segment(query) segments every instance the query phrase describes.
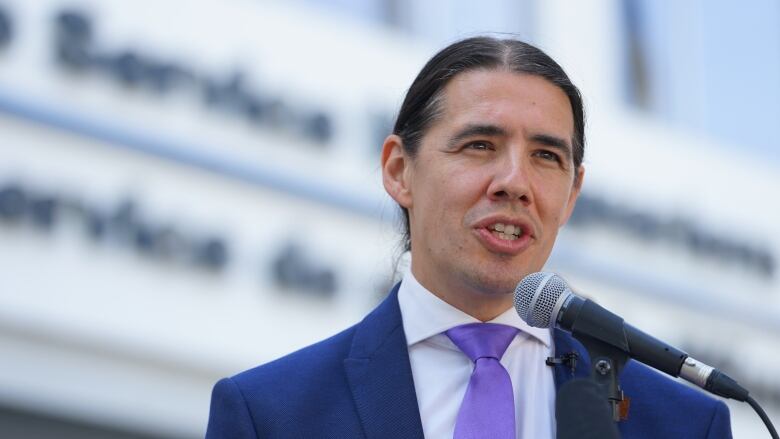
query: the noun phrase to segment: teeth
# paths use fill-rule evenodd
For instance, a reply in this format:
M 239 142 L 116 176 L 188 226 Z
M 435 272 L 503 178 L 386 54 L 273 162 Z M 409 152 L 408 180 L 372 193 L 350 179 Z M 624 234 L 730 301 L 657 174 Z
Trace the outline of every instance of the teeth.
M 497 233 L 498 237 L 503 240 L 514 240 L 518 239 L 518 236 L 513 234 L 499 233 L 501 232 Z
M 495 223 L 491 229 L 500 234 L 504 234 L 510 236 L 514 236 L 516 237 L 522 234 L 522 228 L 511 224 Z

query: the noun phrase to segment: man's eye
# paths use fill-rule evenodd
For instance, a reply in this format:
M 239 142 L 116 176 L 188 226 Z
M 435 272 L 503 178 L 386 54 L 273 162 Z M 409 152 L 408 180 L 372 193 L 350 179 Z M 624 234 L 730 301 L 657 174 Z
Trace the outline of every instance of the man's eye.
M 535 154 L 542 159 L 558 162 L 562 161 L 561 160 L 559 155 L 555 153 L 550 151 L 542 150 L 543 151 L 539 151 Z
M 476 142 L 472 142 L 465 145 L 465 147 L 469 149 L 480 150 L 488 150 L 493 149 L 491 144 L 487 143 L 487 142 L 478 141 Z

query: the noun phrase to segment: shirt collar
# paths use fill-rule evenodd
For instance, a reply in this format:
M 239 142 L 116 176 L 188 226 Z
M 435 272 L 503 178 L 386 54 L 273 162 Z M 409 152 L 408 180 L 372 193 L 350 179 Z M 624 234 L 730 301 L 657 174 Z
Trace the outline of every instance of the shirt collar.
M 421 285 L 412 274 L 411 269 L 406 269 L 398 293 L 398 298 L 402 316 L 404 329 L 408 347 L 460 325 L 470 323 L 476 323 L 480 321 L 445 302 Z M 549 329 L 531 327 L 521 319 L 514 309 L 510 308 L 489 322 L 507 325 L 514 327 L 549 347 L 551 343 L 551 334 Z

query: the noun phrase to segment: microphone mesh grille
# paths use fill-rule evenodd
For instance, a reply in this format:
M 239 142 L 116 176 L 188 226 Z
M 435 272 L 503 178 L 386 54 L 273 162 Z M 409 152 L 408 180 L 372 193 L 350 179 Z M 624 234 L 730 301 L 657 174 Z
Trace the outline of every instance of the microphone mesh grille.
M 515 291 L 515 308 L 522 319 L 531 326 L 545 328 L 553 326 L 553 312 L 559 299 L 568 289 L 568 285 L 560 276 L 543 272 L 527 275 L 518 285 Z
M 528 275 L 518 284 L 515 290 L 515 300 L 514 300 L 516 311 L 523 320 L 530 324 L 529 319 L 532 301 L 537 289 L 541 283 L 548 275 L 548 273 L 542 272 L 536 272 Z
M 533 309 L 533 318 L 534 322 L 531 326 L 542 327 L 552 327 L 552 313 L 559 298 L 568 288 L 565 282 L 561 277 L 554 275 L 547 282 L 543 287 L 540 293 L 536 303 Z

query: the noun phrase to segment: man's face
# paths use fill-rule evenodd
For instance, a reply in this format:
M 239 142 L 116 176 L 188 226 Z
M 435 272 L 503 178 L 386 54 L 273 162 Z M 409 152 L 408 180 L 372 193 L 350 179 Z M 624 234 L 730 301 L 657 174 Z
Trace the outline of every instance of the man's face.
M 569 217 L 579 193 L 581 178 L 577 179 L 572 157 L 573 118 L 569 100 L 562 90 L 541 77 L 496 70 L 474 70 L 457 75 L 445 87 L 441 114 L 422 139 L 417 155 L 412 160 L 404 154 L 403 172 L 399 172 L 402 191 L 390 194 L 409 211 L 412 248 L 412 272 L 422 285 L 438 295 L 478 295 L 503 296 L 509 301 L 516 284 L 527 274 L 540 270 L 549 256 L 559 229 Z

